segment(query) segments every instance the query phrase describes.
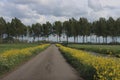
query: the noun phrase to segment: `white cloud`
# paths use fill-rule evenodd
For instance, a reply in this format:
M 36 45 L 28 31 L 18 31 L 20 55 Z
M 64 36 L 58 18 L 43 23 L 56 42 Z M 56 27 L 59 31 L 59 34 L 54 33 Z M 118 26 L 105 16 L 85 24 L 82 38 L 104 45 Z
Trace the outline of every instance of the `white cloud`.
M 21 19 L 23 23 L 28 24 L 37 23 L 35 22 L 45 23 L 47 21 L 53 22 L 57 20 L 63 21 L 68 19 L 69 18 L 74 17 L 78 19 L 80 17 L 85 17 L 89 19 L 90 20 L 94 20 L 100 18 L 98 17 L 102 17 L 109 18 L 107 17 L 111 16 L 115 18 L 118 18 L 120 13 L 120 0 L 1 0 L 0 3 L 0 16 L 3 16 L 7 21 L 12 20 L 10 19 L 16 17 L 20 19 Z
M 109 7 L 120 8 L 120 0 L 100 0 L 102 6 L 105 7 Z

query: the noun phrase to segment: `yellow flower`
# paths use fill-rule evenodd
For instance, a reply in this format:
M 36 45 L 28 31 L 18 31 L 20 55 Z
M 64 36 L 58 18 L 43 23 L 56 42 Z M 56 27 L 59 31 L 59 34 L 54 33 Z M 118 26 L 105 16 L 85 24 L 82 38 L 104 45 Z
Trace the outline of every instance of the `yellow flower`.
M 100 80 L 120 80 L 120 59 L 111 58 L 105 57 L 100 57 L 89 54 L 87 52 L 80 50 L 73 49 L 71 48 L 65 47 L 59 44 L 56 45 L 61 49 L 59 50 L 61 50 L 65 53 L 69 55 L 73 55 L 71 56 L 75 58 L 78 60 L 82 61 L 82 63 L 85 63 L 92 66 L 92 67 L 96 69 L 97 76 L 95 75 L 94 74 L 94 79 L 97 80 L 95 79 Z M 111 51 L 110 54 L 112 54 Z

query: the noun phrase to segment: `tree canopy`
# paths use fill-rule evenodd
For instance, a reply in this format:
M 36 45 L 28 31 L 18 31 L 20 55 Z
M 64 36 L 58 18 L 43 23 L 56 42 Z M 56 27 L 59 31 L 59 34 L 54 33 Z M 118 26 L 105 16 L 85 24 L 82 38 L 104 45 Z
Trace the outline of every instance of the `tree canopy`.
M 82 37 L 83 41 L 84 44 L 85 40 L 85 36 L 87 41 L 87 36 L 96 35 L 96 42 L 98 37 L 98 41 L 101 35 L 103 38 L 103 42 L 106 42 L 107 44 L 107 38 L 108 36 L 112 38 L 112 42 L 116 42 L 117 41 L 116 39 L 118 38 L 115 38 L 120 36 L 120 18 L 116 19 L 116 20 L 111 17 L 110 16 L 108 20 L 104 18 L 103 17 L 99 18 L 99 20 L 91 22 L 88 21 L 87 18 L 85 18 L 83 17 L 78 20 L 77 20 L 74 18 L 72 18 L 67 21 L 62 22 L 60 21 L 56 21 L 52 24 L 49 22 L 43 23 L 45 24 L 37 23 L 33 24 L 30 26 L 29 27 L 22 23 L 20 19 L 16 18 L 16 17 L 11 20 L 11 22 L 6 22 L 4 18 L 2 17 L 0 17 L 0 37 L 1 41 L 4 37 L 5 34 L 6 36 L 7 37 L 15 37 L 15 38 L 19 37 L 23 36 L 22 37 L 27 35 L 27 31 L 29 31 L 29 35 L 35 38 L 36 37 L 41 37 L 48 38 L 49 41 L 49 36 L 52 35 L 57 35 L 58 37 L 57 36 L 57 41 L 61 41 L 61 37 L 62 35 L 66 35 L 66 41 L 68 42 L 69 37 L 74 37 L 74 42 L 76 42 L 78 41 L 78 37 L 82 36 L 83 38 Z

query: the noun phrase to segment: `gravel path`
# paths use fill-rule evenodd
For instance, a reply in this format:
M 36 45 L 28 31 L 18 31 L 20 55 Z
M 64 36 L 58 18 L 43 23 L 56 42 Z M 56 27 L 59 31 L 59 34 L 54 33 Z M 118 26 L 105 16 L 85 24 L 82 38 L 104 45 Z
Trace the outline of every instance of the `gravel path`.
M 2 79 L 0 79 L 1 80 L 82 80 L 77 74 L 77 72 L 68 64 L 60 53 L 58 49 L 55 45 L 52 45 L 44 51 L 39 54 L 35 57 L 20 67 L 16 70 L 7 75 Z

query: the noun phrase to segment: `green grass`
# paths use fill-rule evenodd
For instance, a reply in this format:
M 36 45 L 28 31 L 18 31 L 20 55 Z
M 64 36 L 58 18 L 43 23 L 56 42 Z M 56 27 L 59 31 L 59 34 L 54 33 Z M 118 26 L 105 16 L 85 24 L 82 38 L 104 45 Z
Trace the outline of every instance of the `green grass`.
M 24 48 L 37 46 L 39 44 L 0 44 L 0 54 L 8 50 L 17 49 L 23 49 Z
M 105 57 L 100 56 L 100 57 L 92 55 L 85 51 L 81 50 L 74 49 L 59 45 L 58 43 L 57 45 L 59 48 L 61 52 L 67 61 L 77 70 L 81 77 L 82 77 L 86 80 L 120 80 L 120 74 L 119 76 L 120 70 L 120 60 L 119 58 Z
M 18 65 L 28 60 L 36 55 L 45 49 L 50 45 L 48 44 L 42 44 L 38 46 L 37 46 L 33 44 L 32 45 L 30 44 L 20 44 L 18 45 L 14 44 L 14 46 L 18 46 L 16 47 L 12 50 L 9 50 L 4 53 L 0 55 L 0 76 L 7 72 L 8 72 L 13 69 L 17 66 L 20 66 Z M 15 48 L 20 48 L 16 50 L 15 49 Z M 10 49 L 10 48 L 11 47 L 7 48 Z M 8 47 L 8 44 L 7 45 Z M 12 46 L 13 48 L 13 45 Z
M 87 45 L 73 44 L 69 44 L 68 47 L 70 47 L 83 50 L 91 51 L 103 54 L 113 55 L 119 57 L 120 57 L 120 45 Z

